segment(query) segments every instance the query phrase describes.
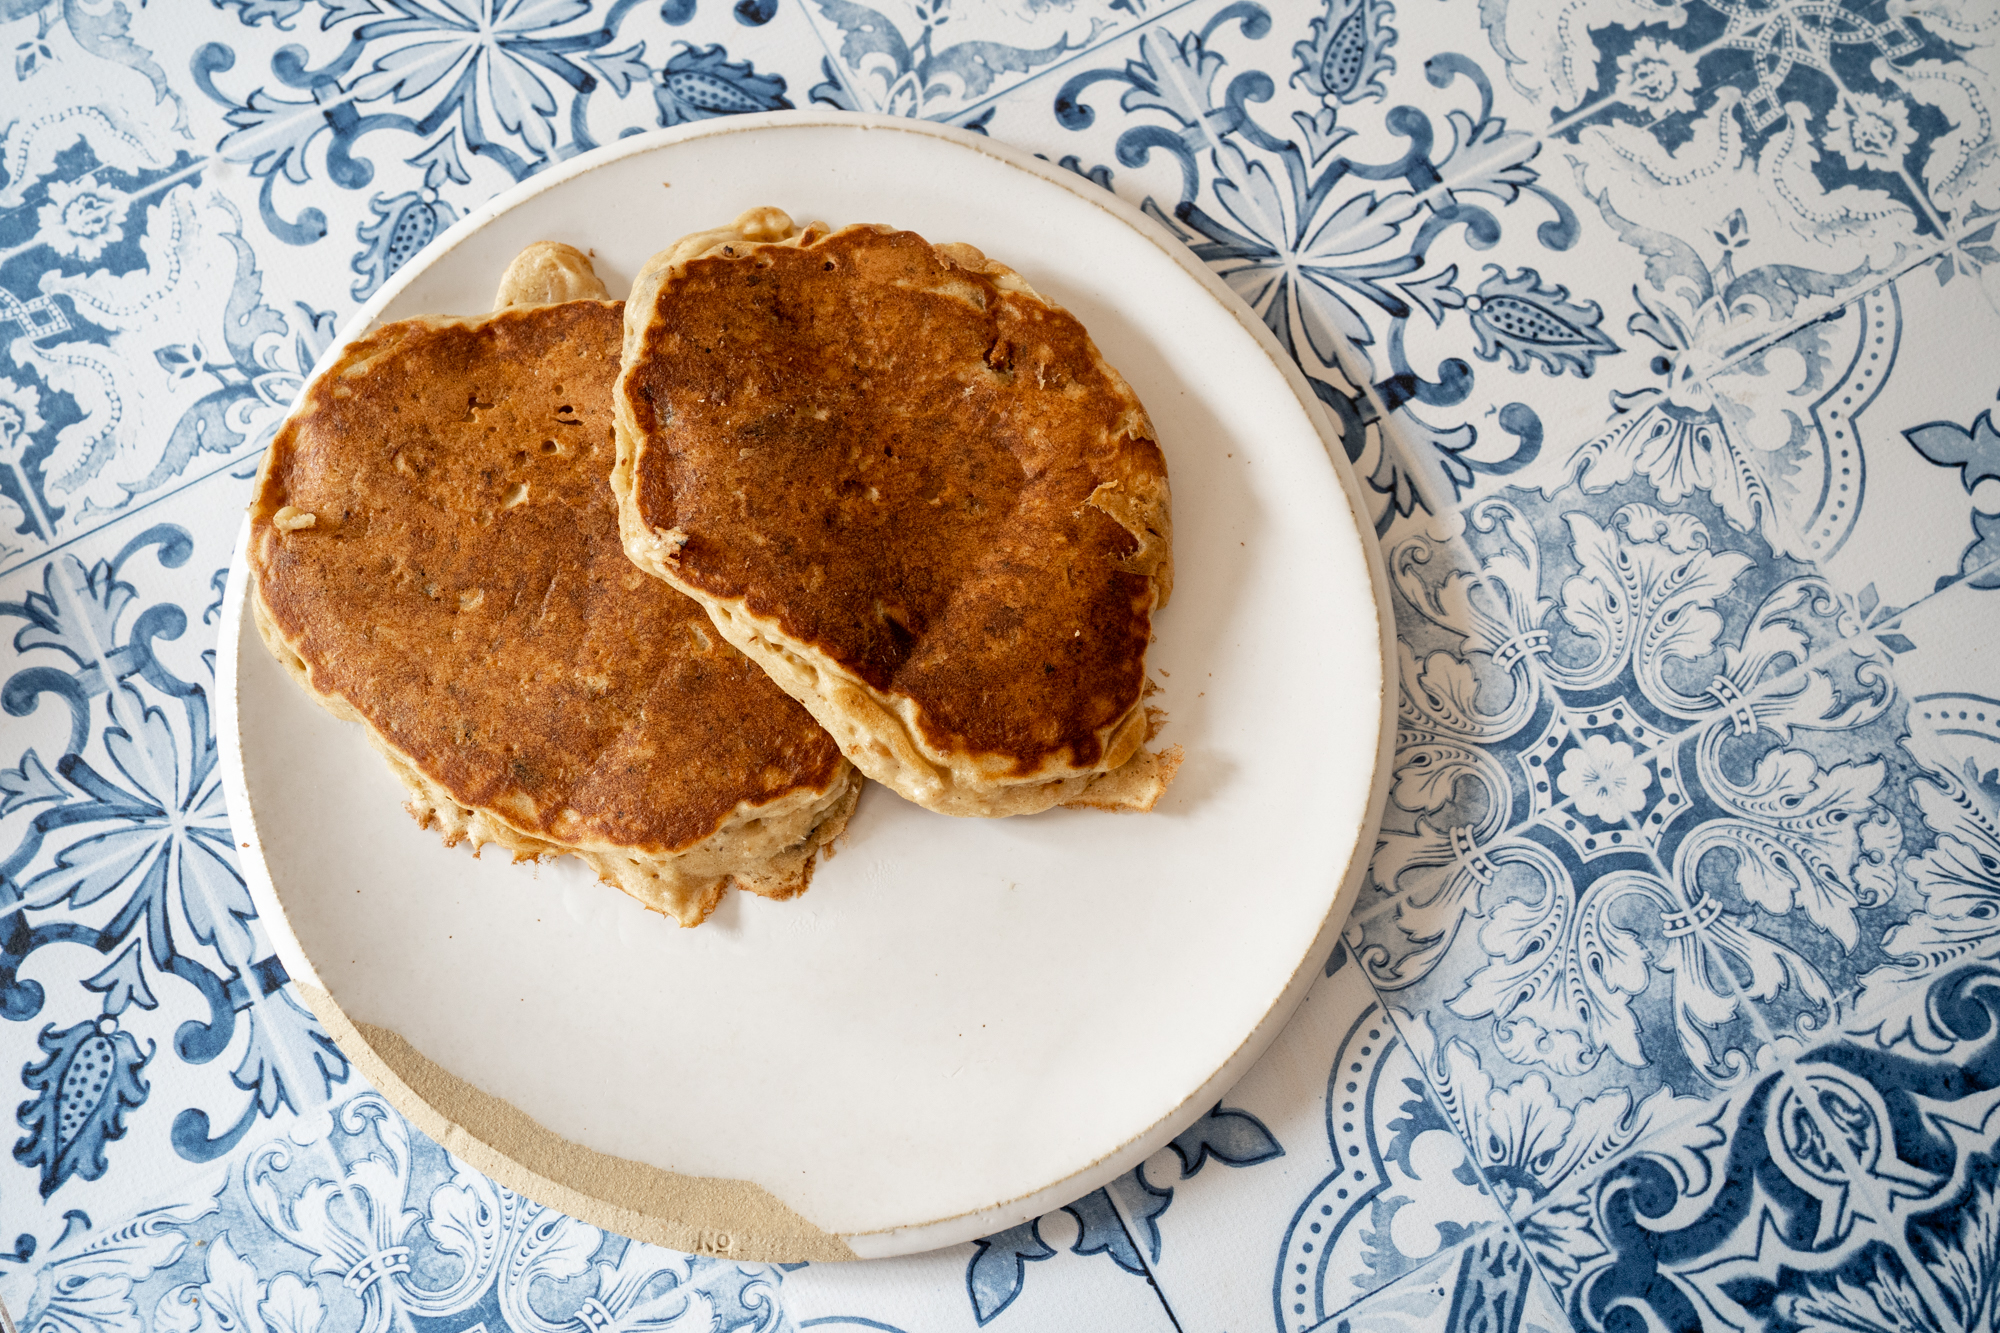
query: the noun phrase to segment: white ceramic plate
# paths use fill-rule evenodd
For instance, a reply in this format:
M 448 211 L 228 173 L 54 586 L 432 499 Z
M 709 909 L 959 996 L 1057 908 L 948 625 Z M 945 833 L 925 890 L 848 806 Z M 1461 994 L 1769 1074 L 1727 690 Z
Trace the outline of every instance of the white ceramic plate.
M 879 220 L 985 249 L 1078 316 L 1149 407 L 1168 460 L 1175 508 L 1176 587 L 1148 661 L 1186 765 L 1157 812 L 1144 816 L 1065 811 L 991 822 L 938 817 L 870 785 L 837 855 L 790 904 L 731 894 L 707 925 L 686 931 L 643 911 L 572 862 L 518 866 L 445 848 L 403 813 L 401 791 L 356 729 L 319 711 L 265 653 L 245 613 L 241 550 L 231 580 L 222 660 L 227 793 L 246 870 L 286 967 L 358 1023 L 396 1030 L 428 1058 L 576 1145 L 688 1176 L 753 1181 L 863 1257 L 909 1252 L 983 1235 L 1056 1207 L 1133 1167 L 1211 1106 L 1267 1045 L 1318 971 L 1356 891 L 1380 812 L 1389 726 L 1380 563 L 1351 479 L 1304 381 L 1248 310 L 1161 228 L 1089 182 L 980 137 L 909 121 L 781 112 L 638 136 L 552 169 L 470 216 L 401 270 L 347 330 L 417 314 L 483 312 L 508 259 L 538 238 L 588 247 L 614 293 L 657 248 L 762 203 L 835 224 Z M 531 1195 L 543 1175 L 480 1163 Z

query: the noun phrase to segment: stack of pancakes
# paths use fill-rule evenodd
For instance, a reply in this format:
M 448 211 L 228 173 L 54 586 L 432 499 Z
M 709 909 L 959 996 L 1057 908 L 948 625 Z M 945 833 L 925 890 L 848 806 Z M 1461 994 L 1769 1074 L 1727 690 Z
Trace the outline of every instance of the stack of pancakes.
M 1073 318 L 977 251 L 878 226 L 798 229 L 777 209 L 757 209 L 656 255 L 621 306 L 573 248 L 541 243 L 514 261 L 486 317 L 401 321 L 353 342 L 308 387 L 268 453 L 251 510 L 256 621 L 275 656 L 330 711 L 359 721 L 411 794 L 410 811 L 449 842 L 496 843 L 518 858 L 573 853 L 646 905 L 697 925 L 730 885 L 782 899 L 807 887 L 815 855 L 845 828 L 864 775 L 947 815 L 1012 815 L 1065 805 L 1151 810 L 1180 758 L 1143 749 L 1157 723 L 1143 666 L 1152 618 L 1172 589 L 1166 467 L 1143 407 Z

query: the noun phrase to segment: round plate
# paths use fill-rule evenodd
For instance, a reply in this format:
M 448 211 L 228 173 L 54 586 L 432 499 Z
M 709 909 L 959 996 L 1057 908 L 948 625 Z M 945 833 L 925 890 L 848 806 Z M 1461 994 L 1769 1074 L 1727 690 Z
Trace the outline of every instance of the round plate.
M 870 785 L 841 845 L 802 898 L 781 904 L 734 892 L 703 927 L 685 931 L 595 881 L 574 859 L 534 866 L 445 848 L 402 810 L 403 793 L 359 731 L 319 710 L 267 654 L 247 618 L 241 548 L 231 576 L 221 679 L 227 795 L 246 870 L 283 962 L 349 1054 L 417 1124 L 505 1185 L 614 1229 L 677 1246 L 772 1259 L 904 1253 L 966 1240 L 1041 1214 L 1132 1168 L 1211 1106 L 1275 1036 L 1331 948 L 1372 848 L 1391 738 L 1385 585 L 1365 513 L 1306 383 L 1249 311 L 1162 228 L 1089 182 L 981 137 L 908 120 L 788 113 L 732 118 L 629 139 L 548 170 L 463 221 L 398 272 L 346 332 L 414 314 L 484 312 L 504 266 L 528 242 L 554 238 L 589 250 L 615 294 L 656 249 L 761 203 L 834 224 L 877 220 L 984 249 L 1079 317 L 1148 407 L 1166 454 L 1174 497 L 1176 585 L 1148 661 L 1185 767 L 1151 815 L 1059 810 L 1006 820 L 948 819 Z

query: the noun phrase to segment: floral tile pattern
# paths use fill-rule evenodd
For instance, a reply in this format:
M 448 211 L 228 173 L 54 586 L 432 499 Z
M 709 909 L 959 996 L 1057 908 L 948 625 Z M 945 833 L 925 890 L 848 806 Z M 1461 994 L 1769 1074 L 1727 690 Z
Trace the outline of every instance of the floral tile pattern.
M 23 1333 L 871 1329 L 1345 1330 L 1968 1329 L 1992 1325 L 2000 1163 L 2000 425 L 2000 17 L 1967 0 L 412 0 L 12 0 L 0 22 L 0 512 L 0 1068 L 12 1130 L 0 1168 L 0 1305 Z M 1389 573 L 1399 638 L 1399 729 L 1391 803 L 1360 904 L 1304 1007 L 1261 1063 L 1171 1147 L 1104 1189 L 975 1244 L 890 1263 L 783 1268 L 677 1255 L 611 1236 L 511 1195 L 412 1130 L 359 1079 L 290 992 L 245 893 L 217 783 L 211 695 L 221 579 L 256 456 L 337 325 L 442 228 L 541 168 L 631 132 L 708 117 L 814 105 L 946 119 L 1032 150 L 1144 208 L 1212 267 L 1300 362 L 1365 488 Z
M 1703 1119 L 1637 1148 L 1584 1188 L 1529 1217 L 1520 1232 L 1578 1325 L 1599 1326 L 1615 1308 L 1643 1309 L 1667 1326 L 1734 1328 L 1938 1329 L 1975 1327 L 1989 1280 L 1990 1259 L 1978 1240 L 1993 1207 L 1990 965 L 1975 962 L 1935 973 L 1910 1024 L 1834 1032 L 1770 1071 Z
M 1462 1245 L 1389 1288 L 1374 1293 L 1314 1327 L 1311 1333 L 1486 1333 L 1509 1329 L 1513 1333 L 1559 1333 L 1568 1326 L 1562 1309 L 1520 1242 L 1512 1237 L 1488 1236 Z
M 40 1249 L 42 1267 L 32 1283 L 16 1278 L 6 1298 L 21 1328 L 136 1325 L 190 1333 L 244 1328 L 302 1333 L 319 1328 L 427 1327 L 431 1321 L 518 1328 L 583 1326 L 769 1330 L 785 1326 L 780 1269 L 703 1260 L 617 1237 L 532 1203 L 475 1173 L 414 1132 L 374 1092 L 366 1092 L 294 1126 L 295 1134 L 266 1142 L 114 1226 L 95 1226 L 79 1211 Z
M 1753 461 L 1789 530 L 1789 553 L 1811 560 L 1847 589 L 1870 585 L 1890 604 L 1906 605 L 1935 590 L 1940 579 L 1969 575 L 2000 554 L 1978 527 L 2000 503 L 1989 480 L 2000 476 L 2000 464 L 1983 452 L 2000 375 L 1957 374 L 1946 345 L 2000 339 L 2000 315 L 1955 298 L 1940 260 L 1909 271 L 1711 377 L 1710 386 L 1734 455 Z M 1905 448 L 1866 448 L 1876 433 L 1903 441 Z M 1913 512 L 1931 513 L 1935 520 L 1913 529 L 1906 519 Z

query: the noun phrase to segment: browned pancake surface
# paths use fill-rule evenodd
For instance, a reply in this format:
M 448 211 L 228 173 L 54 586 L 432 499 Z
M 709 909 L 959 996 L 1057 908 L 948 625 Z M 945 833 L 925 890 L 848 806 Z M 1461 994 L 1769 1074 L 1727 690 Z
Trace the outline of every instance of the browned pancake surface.
M 499 313 L 478 325 L 393 324 L 355 346 L 350 359 L 372 357 L 364 376 L 325 375 L 277 437 L 253 513 L 252 559 L 268 614 L 308 666 L 315 690 L 341 697 L 465 806 L 495 809 L 522 831 L 558 842 L 676 851 L 710 836 L 743 800 L 762 804 L 801 786 L 826 789 L 843 763 L 834 744 L 804 710 L 716 634 L 699 604 L 636 569 L 623 553 L 608 476 L 614 451 L 610 405 L 621 334 L 619 303 L 578 301 Z M 315 515 L 312 527 L 284 532 L 286 507 Z
M 639 517 L 652 529 L 687 533 L 675 570 L 683 582 L 716 598 L 743 599 L 749 612 L 830 656 L 872 687 L 912 698 L 926 742 L 941 751 L 1009 756 L 1016 774 L 1037 773 L 1054 757 L 1084 769 L 1101 762 L 1105 729 L 1130 712 L 1141 694 L 1154 591 L 1146 575 L 1119 569 L 1138 543 L 1090 499 L 1100 484 L 1166 476 L 1158 445 L 1130 433 L 1145 418 L 1124 382 L 1106 371 L 1074 317 L 950 262 L 914 233 L 849 229 L 814 244 L 695 259 L 662 293 L 626 389 L 643 440 L 633 483 Z

